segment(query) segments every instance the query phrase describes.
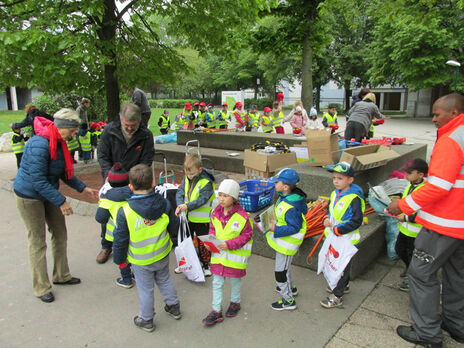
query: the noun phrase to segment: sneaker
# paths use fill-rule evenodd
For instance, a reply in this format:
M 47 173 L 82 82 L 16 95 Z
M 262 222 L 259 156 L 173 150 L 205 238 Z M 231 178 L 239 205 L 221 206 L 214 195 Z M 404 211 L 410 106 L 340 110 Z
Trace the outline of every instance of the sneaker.
M 209 277 L 213 275 L 212 274 L 210 270 L 211 269 L 205 269 L 203 270 L 204 274 L 205 277 Z
M 116 285 L 117 285 L 124 288 L 129 289 L 133 287 L 134 285 L 132 281 L 129 283 L 125 282 L 122 277 L 118 277 L 115 281 Z
M 293 298 L 294 296 L 295 298 L 298 294 L 298 290 L 296 286 L 293 286 L 291 290 Z M 276 291 L 278 293 L 280 293 L 280 287 L 276 286 L 275 292 Z
M 180 303 L 175 304 L 170 306 L 166 304 L 164 308 L 166 312 L 174 318 L 174 319 L 179 320 L 182 316 L 181 312 L 180 311 Z
M 331 309 L 332 308 L 338 307 L 342 308 L 343 307 L 343 303 L 342 298 L 339 298 L 332 294 L 324 300 L 320 301 L 321 306 L 325 308 Z
M 153 319 L 147 320 L 145 320 L 138 316 L 135 316 L 134 319 L 134 324 L 138 327 L 147 332 L 151 332 L 155 330 L 155 327 L 153 323 Z
M 398 289 L 402 291 L 408 292 L 409 291 L 409 287 L 408 278 L 406 278 L 398 285 Z
M 281 311 L 284 310 L 294 310 L 297 308 L 296 303 L 297 302 L 293 299 L 292 301 L 288 301 L 284 299 L 282 299 L 278 301 L 271 304 L 271 308 L 275 310 Z
M 350 292 L 350 286 L 348 285 L 345 287 L 344 294 L 349 294 Z M 327 285 L 326 291 L 331 294 L 333 293 L 333 290 L 328 286 Z
M 225 316 L 228 317 L 235 317 L 238 313 L 238 312 L 241 308 L 240 303 L 230 302 L 230 304 L 228 308 Z
M 176 267 L 174 270 L 174 273 L 177 274 L 181 274 L 182 272 L 180 269 L 180 267 Z
M 202 320 L 202 323 L 205 325 L 210 326 L 223 321 L 224 319 L 221 312 L 219 312 L 212 310 L 207 317 Z

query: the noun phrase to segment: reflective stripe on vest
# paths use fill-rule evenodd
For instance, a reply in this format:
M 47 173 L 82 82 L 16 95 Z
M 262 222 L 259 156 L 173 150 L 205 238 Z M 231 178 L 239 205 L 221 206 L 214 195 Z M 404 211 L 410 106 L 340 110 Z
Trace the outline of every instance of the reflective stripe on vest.
M 273 128 L 272 123 L 270 116 L 263 115 L 262 120 L 262 129 L 264 133 L 267 133 L 272 132 Z
M 328 126 L 337 124 L 336 123 L 337 116 L 335 113 L 332 117 L 332 115 L 328 113 L 324 113 L 323 115 L 323 119 L 325 118 L 327 120 Z
M 281 124 L 284 119 L 284 115 L 282 111 L 280 111 L 277 116 L 272 115 L 272 123 L 273 127 L 280 126 L 281 126 Z
M 204 124 L 206 116 L 206 115 L 205 111 L 203 111 L 199 110 L 198 113 L 198 121 L 202 121 Z
M 400 232 L 407 236 L 411 237 L 416 238 L 418 234 L 422 228 L 422 225 L 406 221 L 398 224 L 398 228 Z M 410 192 L 411 184 L 408 185 L 405 189 L 403 193 L 402 198 L 407 197 L 408 195 L 421 187 L 425 184 L 425 181 L 419 184 Z
M 246 122 L 247 119 L 246 114 L 245 112 L 241 112 L 238 110 L 236 110 L 234 111 L 240 115 L 240 119 L 245 122 Z M 238 121 L 236 117 L 236 121 L 235 126 L 238 127 L 242 127 L 242 126 Z
M 216 120 L 214 115 L 215 114 L 211 112 L 207 112 L 205 117 L 206 119 L 207 124 L 207 128 L 215 128 L 216 124 Z M 208 119 L 209 117 L 209 121 Z
M 16 154 L 22 153 L 24 152 L 25 142 L 23 137 L 21 137 L 21 141 L 16 143 L 13 143 L 13 139 L 16 135 L 16 133 L 14 133 L 11 138 L 11 141 L 12 149 L 15 155 Z
M 333 191 L 330 198 L 331 204 L 329 208 L 330 215 L 334 221 L 334 225 L 346 222 L 346 220 L 342 220 L 344 215 L 349 207 L 353 199 L 357 197 L 360 198 L 362 205 L 362 214 L 365 210 L 365 203 L 363 199 L 355 193 L 349 194 L 343 196 L 337 201 L 335 200 L 336 196 L 335 190 Z M 359 243 L 360 237 L 359 229 L 357 229 L 341 236 L 351 241 L 351 243 L 355 245 Z M 328 232 L 329 231 L 325 230 L 324 233 L 327 238 Z
M 68 148 L 69 151 L 78 149 L 79 148 L 79 144 L 76 137 L 73 137 L 71 140 L 67 141 L 66 141 Z
M 259 121 L 260 115 L 259 113 L 253 114 L 255 113 L 249 113 L 249 117 L 250 125 L 254 128 L 258 128 L 259 126 Z
M 200 223 L 210 223 L 211 207 L 213 201 L 215 197 L 214 191 L 216 186 L 212 182 L 213 189 L 213 193 L 205 204 L 194 210 L 188 211 L 187 215 L 189 222 Z M 200 194 L 200 190 L 204 187 L 210 182 L 208 179 L 204 178 L 199 179 L 189 194 L 190 185 L 190 181 L 187 176 L 185 176 L 184 183 L 184 204 L 194 201 L 198 199 Z
M 289 255 L 295 255 L 297 252 L 299 247 L 303 242 L 306 231 L 307 226 L 305 216 L 301 213 L 302 219 L 302 226 L 300 230 L 296 233 L 288 236 L 280 237 L 274 237 L 274 232 L 271 231 L 266 234 L 267 241 L 270 247 L 282 254 Z M 294 207 L 285 201 L 281 201 L 275 208 L 276 221 L 276 226 L 282 226 L 287 225 L 285 218 L 287 211 Z
M 127 258 L 130 263 L 142 266 L 152 264 L 162 259 L 168 255 L 172 248 L 172 243 L 166 229 L 169 224 L 169 218 L 164 212 L 158 220 L 151 220 L 143 218 L 130 208 L 129 204 L 126 203 L 123 207 L 127 222 L 130 238 Z
M 78 136 L 78 138 L 82 151 L 91 151 L 92 149 L 90 135 L 89 131 L 86 135 L 82 136 Z
M 105 239 L 112 242 L 114 239 L 113 233 L 116 225 L 116 220 L 117 214 L 120 208 L 125 204 L 126 204 L 126 201 L 117 202 L 105 198 L 101 198 L 98 203 L 98 206 L 103 209 L 107 209 L 109 211 L 110 215 L 110 216 L 106 225 Z
M 221 250 L 221 253 L 211 253 L 211 264 L 221 264 L 224 266 L 239 269 L 246 269 L 249 257 L 250 257 L 252 248 L 252 239 L 239 249 L 231 250 Z M 232 215 L 224 228 L 223 228 L 220 219 L 215 218 L 211 221 L 215 229 L 217 238 L 225 241 L 230 240 L 239 236 L 245 227 L 247 220 L 252 225 L 251 219 L 246 219 L 236 212 Z

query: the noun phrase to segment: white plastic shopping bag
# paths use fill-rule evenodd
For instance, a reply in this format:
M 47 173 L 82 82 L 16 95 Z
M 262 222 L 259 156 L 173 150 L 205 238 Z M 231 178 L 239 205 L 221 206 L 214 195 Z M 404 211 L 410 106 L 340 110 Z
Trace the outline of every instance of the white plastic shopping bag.
M 175 249 L 175 253 L 178 267 L 185 275 L 189 280 L 196 282 L 204 282 L 205 280 L 204 274 L 197 254 L 195 249 L 191 235 L 188 228 L 188 223 L 185 214 L 180 214 L 180 224 L 178 234 L 178 245 Z
M 338 237 L 334 234 L 331 228 L 325 228 L 330 231 L 322 246 L 318 256 L 318 267 L 317 274 L 323 273 L 328 283 L 329 287 L 333 290 L 342 276 L 345 267 L 358 250 L 351 242 L 349 239 L 342 236 Z

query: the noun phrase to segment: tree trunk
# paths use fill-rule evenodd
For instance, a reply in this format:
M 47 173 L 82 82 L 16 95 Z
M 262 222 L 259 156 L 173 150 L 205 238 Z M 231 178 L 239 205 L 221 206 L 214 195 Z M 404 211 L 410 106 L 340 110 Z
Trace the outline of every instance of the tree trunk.
M 107 116 L 109 122 L 117 118 L 120 110 L 119 87 L 118 81 L 116 76 L 117 64 L 117 60 L 114 48 L 114 39 L 116 35 L 117 20 L 115 12 L 116 8 L 114 0 L 104 0 L 104 12 L 102 22 L 100 23 L 100 27 L 97 31 L 98 38 L 102 41 L 100 48 L 103 55 L 109 59 L 109 63 L 104 65 L 104 70 L 105 86 L 107 106 Z
M 316 86 L 316 98 L 315 103 L 314 103 L 317 110 L 320 110 L 320 103 L 321 89 L 321 85 L 319 84 L 317 85 Z
M 346 111 L 347 113 L 350 108 L 350 99 L 352 92 L 351 87 L 350 89 L 351 85 L 350 81 L 344 81 L 345 99 L 345 113 Z
M 303 105 L 306 110 L 310 110 L 313 105 L 313 94 L 312 71 L 312 56 L 313 50 L 311 44 L 309 29 L 305 36 L 303 41 L 302 56 L 302 87 L 301 98 Z

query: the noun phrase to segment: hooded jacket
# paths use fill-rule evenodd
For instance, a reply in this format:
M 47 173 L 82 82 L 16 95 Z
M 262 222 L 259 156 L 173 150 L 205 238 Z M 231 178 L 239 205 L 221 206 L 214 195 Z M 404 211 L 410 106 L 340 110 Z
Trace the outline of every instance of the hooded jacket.
M 283 200 L 294 207 L 288 210 L 285 216 L 286 225 L 280 226 L 276 225 L 274 231 L 274 237 L 278 238 L 288 236 L 293 234 L 298 233 L 302 226 L 303 222 L 301 214 L 306 215 L 307 211 L 306 194 L 300 188 L 296 188 L 293 192 L 287 195 L 283 195 L 279 192 L 279 197 L 275 205 L 276 207 Z
M 101 167 L 103 179 L 105 178 L 114 163 L 121 162 L 125 170 L 128 171 L 134 166 L 141 163 L 151 166 L 154 159 L 154 145 L 153 134 L 146 127 L 140 126 L 127 143 L 122 133 L 120 120 L 116 120 L 108 124 L 105 128 L 100 138 L 100 143 L 98 146 L 98 160 Z
M 349 233 L 359 228 L 362 224 L 363 220 L 362 203 L 359 197 L 364 198 L 364 195 L 361 187 L 355 184 L 351 184 L 350 188 L 346 191 L 340 194 L 340 190 L 335 189 L 335 196 L 336 202 L 341 198 L 349 194 L 355 194 L 359 196 L 355 198 L 351 201 L 350 205 L 343 216 L 342 220 L 347 222 L 338 224 L 333 227 L 335 233 L 342 235 Z M 329 201 L 329 208 L 331 205 L 333 201 Z M 330 211 L 328 215 L 330 218 Z
M 200 179 L 204 178 L 210 181 L 207 185 L 204 186 L 200 191 L 198 199 L 187 203 L 188 211 L 194 210 L 202 206 L 207 203 L 213 193 L 214 193 L 213 184 L 215 180 L 214 176 L 207 170 L 203 168 L 201 173 L 193 178 L 190 183 L 189 187 L 194 187 Z M 176 201 L 177 205 L 184 204 L 185 188 L 185 183 L 186 175 L 183 180 L 176 193 Z
M 153 190 L 150 194 L 138 195 L 134 194 L 128 201 L 129 207 L 145 219 L 154 220 L 159 219 L 164 212 L 168 216 L 170 221 L 167 230 L 170 235 L 174 235 L 177 233 L 179 225 L 179 219 L 175 215 L 170 203 L 160 195 Z M 114 237 L 113 246 L 113 258 L 115 263 L 119 265 L 125 262 L 127 258 L 128 249 L 130 237 L 129 230 L 127 223 L 126 217 L 122 208 L 118 212 L 116 220 L 116 227 L 113 233 Z
M 36 199 L 44 201 L 48 201 L 58 207 L 65 203 L 66 197 L 58 191 L 60 179 L 73 189 L 82 192 L 86 185 L 74 175 L 69 181 L 65 174 L 65 161 L 60 142 L 57 145 L 57 159 L 53 161 L 50 157 L 48 125 L 52 123 L 49 119 L 36 116 L 34 124 L 36 135 L 31 138 L 25 146 L 21 164 L 14 182 L 14 191 L 20 197 Z

